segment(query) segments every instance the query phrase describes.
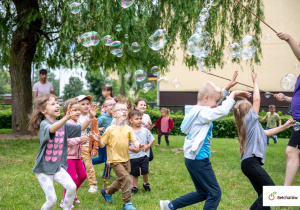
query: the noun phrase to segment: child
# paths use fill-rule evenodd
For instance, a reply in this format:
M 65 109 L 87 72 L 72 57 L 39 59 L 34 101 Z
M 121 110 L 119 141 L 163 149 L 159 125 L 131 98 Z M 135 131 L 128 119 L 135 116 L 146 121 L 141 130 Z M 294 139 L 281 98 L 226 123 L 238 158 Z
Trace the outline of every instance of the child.
M 130 158 L 131 170 L 130 174 L 133 176 L 133 184 L 132 193 L 137 193 L 138 191 L 137 182 L 138 184 L 138 176 L 140 176 L 140 168 L 141 170 L 141 174 L 143 177 L 143 182 L 144 180 L 143 186 L 146 192 L 151 192 L 150 185 L 148 182 L 149 176 L 149 161 L 150 151 L 149 149 L 152 145 L 154 141 L 154 138 L 150 131 L 142 126 L 142 118 L 143 114 L 140 111 L 136 110 L 132 110 L 129 114 L 129 120 L 138 142 L 145 145 L 145 149 L 143 150 L 138 149 L 140 148 L 134 148 L 131 142 L 129 149 Z
M 102 96 L 106 98 L 104 99 L 112 99 L 114 100 L 112 90 L 113 92 L 112 86 L 108 86 L 104 85 L 101 87 L 102 91 Z M 101 110 L 101 114 L 105 112 L 104 106 L 102 104 Z
M 126 105 L 127 109 L 127 113 L 129 116 L 129 112 L 132 110 L 132 103 L 130 99 L 126 98 L 127 97 L 123 94 L 118 94 L 118 95 L 115 99 L 116 102 L 122 103 Z M 127 125 L 129 125 L 129 122 L 127 118 L 124 122 Z M 111 124 L 115 124 L 116 122 L 115 118 L 113 119 Z
M 161 111 L 161 116 L 155 123 L 153 127 L 157 126 L 159 131 L 158 138 L 158 144 L 154 145 L 156 146 L 160 146 L 161 138 L 162 134 L 163 136 L 164 134 L 167 145 L 168 146 L 169 146 L 169 142 L 168 138 L 169 136 L 169 132 L 171 132 L 172 131 L 174 127 L 174 123 L 172 119 L 172 118 L 169 117 L 170 113 L 170 110 L 166 108 L 162 108 Z
M 264 165 L 265 159 L 265 154 L 267 147 L 267 136 L 270 136 L 280 132 L 292 126 L 294 120 L 292 119 L 288 120 L 285 124 L 279 127 L 267 130 L 264 130 L 258 120 L 260 118 L 258 114 L 260 106 L 260 95 L 257 81 L 257 77 L 252 72 L 253 88 L 253 106 L 246 100 L 242 100 L 238 101 L 234 107 L 233 111 L 236 123 L 238 130 L 238 138 L 241 156 L 241 168 L 243 172 L 247 177 L 253 186 L 259 196 L 250 208 L 251 210 L 264 209 L 270 209 L 270 207 L 263 206 L 263 186 L 275 186 L 274 182 L 265 170 L 260 165 Z
M 275 106 L 276 105 L 269 105 L 269 112 L 267 112 L 266 116 L 259 122 L 263 123 L 264 121 L 264 120 L 268 119 L 267 123 L 266 130 L 274 128 L 278 127 L 277 126 L 277 120 L 279 123 L 279 128 L 281 125 L 281 120 L 278 114 L 274 112 L 276 111 Z M 277 142 L 277 137 L 276 135 L 272 135 L 271 137 L 274 141 L 275 145 Z M 269 137 L 267 137 L 267 145 L 269 145 Z
M 87 139 L 85 135 L 81 137 L 72 138 L 68 138 L 68 147 L 67 164 L 68 166 L 67 171 L 73 180 L 76 185 L 76 192 L 80 186 L 86 178 L 87 176 L 83 163 L 81 160 L 81 152 L 82 148 L 81 144 L 87 143 Z M 68 123 L 75 124 L 79 124 L 77 121 L 80 115 L 81 111 L 80 106 L 76 100 L 74 99 L 70 99 L 65 102 L 63 110 L 64 111 L 64 115 L 66 115 L 69 105 L 73 112 L 74 114 L 68 122 Z M 74 202 L 78 204 L 80 204 L 80 202 L 76 194 Z M 63 198 L 60 205 L 63 209 L 64 200 Z M 64 198 L 65 198 L 66 191 L 65 189 Z
M 160 206 L 162 210 L 177 209 L 197 203 L 206 200 L 203 209 L 214 210 L 218 207 L 221 197 L 221 191 L 210 161 L 211 151 L 210 151 L 212 135 L 213 121 L 220 119 L 226 116 L 235 103 L 234 98 L 240 95 L 250 97 L 250 93 L 243 91 L 235 91 L 231 92 L 228 98 L 224 100 L 221 106 L 217 106 L 223 92 L 223 96 L 228 94 L 229 89 L 235 85 L 237 73 L 235 72 L 233 78 L 227 86 L 222 90 L 212 82 L 205 83 L 200 89 L 198 93 L 197 104 L 185 117 L 181 125 L 181 130 L 188 136 L 186 136 L 183 149 L 184 149 L 185 163 L 196 189 L 196 192 L 191 192 L 172 201 L 164 200 L 160 200 Z
M 147 102 L 146 100 L 142 98 L 139 98 L 135 100 L 135 107 L 134 107 L 135 109 L 141 111 L 143 115 L 142 120 L 143 121 L 142 126 L 149 129 L 150 130 L 152 126 L 152 124 L 151 119 L 149 115 L 145 113 L 147 106 Z
M 131 183 L 131 179 L 129 174 L 130 170 L 129 154 L 128 150 L 130 141 L 137 148 L 145 149 L 145 145 L 139 144 L 131 127 L 123 123 L 127 118 L 127 110 L 126 105 L 118 102 L 112 107 L 113 115 L 117 122 L 106 129 L 99 144 L 102 149 L 106 144 L 107 148 L 107 161 L 115 172 L 117 179 L 113 184 L 105 189 L 101 189 L 101 193 L 105 199 L 106 202 L 113 202 L 112 195 L 121 188 L 122 190 L 122 198 L 124 202 L 123 209 L 135 209 L 130 201 L 131 201 L 131 192 L 130 187 Z
M 111 97 L 110 99 L 106 99 L 103 103 L 103 105 L 105 112 L 101 114 L 98 118 L 98 126 L 100 131 L 100 135 L 102 136 L 107 128 L 110 126 L 113 119 L 112 112 L 112 107 L 115 103 L 115 102 Z M 93 158 L 92 161 L 93 165 L 100 164 L 104 162 L 105 163 L 105 167 L 104 169 L 102 178 L 115 179 L 114 177 L 110 175 L 111 168 L 107 169 L 107 155 L 106 146 L 103 148 L 99 147 L 98 152 L 98 156 L 97 158 Z
M 87 128 L 92 119 L 96 114 L 97 110 L 97 106 L 91 106 L 89 110 L 89 118 L 80 125 L 71 124 L 67 122 L 75 113 L 68 107 L 66 114 L 61 120 L 56 121 L 56 118 L 60 116 L 60 109 L 55 95 L 49 94 L 45 94 L 37 97 L 34 102 L 33 112 L 29 118 L 29 130 L 33 132 L 39 131 L 40 139 L 40 146 L 33 171 L 36 175 L 43 190 L 46 196 L 46 200 L 41 209 L 52 209 L 56 203 L 57 199 L 53 183 L 54 180 L 61 184 L 66 190 L 67 197 L 64 201 L 64 209 L 71 209 L 76 193 L 76 185 L 68 173 L 66 172 L 67 168 L 67 156 L 68 144 L 67 142 L 68 138 L 79 137 L 81 136 L 81 131 Z
M 82 132 L 82 136 L 86 136 L 87 140 L 88 139 L 86 143 L 82 145 L 82 149 L 81 158 L 85 165 L 86 171 L 90 186 L 88 192 L 93 193 L 97 192 L 97 183 L 93 166 L 92 161 L 92 157 L 96 157 L 98 150 L 98 144 L 97 140 L 94 139 L 93 135 L 89 135 L 94 133 L 99 134 L 99 132 L 98 123 L 96 118 L 93 118 L 91 124 L 87 129 Z M 90 101 L 93 99 L 92 96 L 81 95 L 77 97 L 76 98 L 76 99 L 79 103 L 81 107 L 81 114 L 78 120 L 79 124 L 86 120 L 88 112 L 90 105 Z

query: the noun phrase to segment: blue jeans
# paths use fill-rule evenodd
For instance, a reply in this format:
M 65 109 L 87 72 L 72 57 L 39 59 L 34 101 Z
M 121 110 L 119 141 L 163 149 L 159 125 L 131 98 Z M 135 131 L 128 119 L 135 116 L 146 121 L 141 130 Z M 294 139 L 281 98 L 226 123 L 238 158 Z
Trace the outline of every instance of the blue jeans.
M 274 141 L 274 143 L 276 139 L 276 135 L 272 135 L 271 137 Z M 267 144 L 269 144 L 269 137 L 267 137 Z M 272 128 L 266 127 L 266 130 L 268 130 Z
M 174 208 L 175 209 L 181 208 L 206 200 L 203 209 L 206 210 L 215 210 L 218 206 L 221 199 L 221 190 L 218 183 L 214 172 L 212 168 L 210 160 L 207 157 L 206 159 L 196 160 L 185 159 L 185 164 L 193 182 L 195 186 L 196 191 L 188 193 L 172 201 L 171 201 Z
M 110 173 L 111 172 L 111 168 L 110 167 L 108 172 L 107 169 L 107 157 L 106 146 L 102 148 L 99 147 L 98 152 L 98 157 L 92 159 L 92 163 L 93 165 L 100 164 L 104 162 L 105 163 L 105 167 L 103 173 L 103 177 L 107 177 Z M 106 175 L 105 173 L 106 171 Z

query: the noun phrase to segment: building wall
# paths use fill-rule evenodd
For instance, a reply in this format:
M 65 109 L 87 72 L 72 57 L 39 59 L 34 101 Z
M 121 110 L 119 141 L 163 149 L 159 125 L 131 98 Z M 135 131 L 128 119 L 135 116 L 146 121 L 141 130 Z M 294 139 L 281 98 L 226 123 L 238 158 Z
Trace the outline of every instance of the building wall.
M 285 91 L 280 86 L 280 81 L 287 73 L 292 73 L 298 76 L 300 69 L 295 69 L 294 65 L 299 63 L 293 54 L 289 46 L 286 42 L 279 39 L 274 32 L 262 23 L 261 22 L 262 32 L 262 36 L 261 40 L 262 46 L 262 54 L 261 65 L 255 65 L 254 69 L 258 74 L 259 88 L 266 91 L 278 92 Z M 189 98 L 193 93 L 197 92 L 201 85 L 207 81 L 214 81 L 218 86 L 223 87 L 228 83 L 225 80 L 208 75 L 194 69 L 190 69 L 183 63 L 184 49 L 179 49 L 176 54 L 177 59 L 174 65 L 170 67 L 170 71 L 167 76 L 163 76 L 169 81 L 162 81 L 159 83 L 160 97 L 160 105 L 176 105 L 170 103 L 183 104 L 188 104 L 194 103 L 196 102 Z M 300 0 L 264 0 L 264 7 L 265 21 L 276 30 L 287 32 L 292 35 L 298 43 L 300 40 L 300 11 L 299 13 L 300 4 Z M 235 70 L 239 71 L 238 81 L 252 86 L 251 76 L 250 75 L 251 69 L 249 63 L 247 66 L 245 61 L 242 61 L 242 68 L 237 64 L 228 63 L 223 69 L 218 67 L 211 72 L 223 77 L 230 78 Z M 179 88 L 174 88 L 170 82 L 177 77 L 181 84 Z M 252 89 L 237 84 L 233 89 L 240 89 L 250 91 Z M 270 41 L 265 41 L 265 35 L 269 33 L 272 37 Z M 227 61 L 230 56 L 227 52 L 224 52 L 224 61 Z M 263 103 L 267 103 L 271 100 L 266 100 L 262 97 Z

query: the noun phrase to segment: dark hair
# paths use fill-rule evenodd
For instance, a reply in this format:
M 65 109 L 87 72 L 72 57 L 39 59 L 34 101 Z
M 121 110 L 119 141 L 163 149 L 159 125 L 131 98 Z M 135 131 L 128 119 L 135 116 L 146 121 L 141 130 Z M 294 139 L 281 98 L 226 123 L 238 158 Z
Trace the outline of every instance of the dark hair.
M 130 111 L 128 117 L 129 115 L 129 119 L 130 119 L 135 115 L 139 116 L 143 116 L 143 113 L 138 110 L 132 110 Z
M 134 104 L 135 104 L 136 107 L 140 101 L 144 101 L 147 105 L 147 103 L 146 99 L 142 98 L 138 98 L 136 99 Z
M 114 97 L 113 93 L 112 90 L 113 92 L 112 86 L 108 86 L 104 85 L 101 87 L 101 91 L 102 90 L 110 91 L 110 96 L 113 97 Z
M 41 110 L 45 110 L 47 105 L 47 101 L 51 100 L 49 99 L 51 98 L 55 98 L 53 99 L 57 100 L 56 96 L 52 94 L 43 94 L 43 95 L 36 97 L 35 101 L 34 99 L 34 104 L 32 113 L 29 116 L 28 130 L 34 132 L 39 130 L 41 122 L 45 119 L 45 116 L 42 114 Z
M 73 99 L 70 99 L 64 102 L 63 110 L 64 114 L 65 115 L 68 110 L 69 103 L 70 105 L 71 103 L 70 107 L 71 107 L 76 104 L 78 104 L 80 103 L 76 100 L 72 98 Z
M 276 108 L 275 105 L 269 105 L 269 108 Z
M 39 72 L 39 74 L 47 74 L 47 70 L 45 69 L 41 69 Z

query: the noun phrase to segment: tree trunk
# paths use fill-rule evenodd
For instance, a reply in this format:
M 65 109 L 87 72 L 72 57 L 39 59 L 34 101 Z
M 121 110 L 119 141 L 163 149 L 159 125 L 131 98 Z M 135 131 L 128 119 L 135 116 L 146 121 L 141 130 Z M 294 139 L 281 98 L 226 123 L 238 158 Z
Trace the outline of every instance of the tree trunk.
M 39 32 L 41 27 L 41 18 L 37 18 L 35 21 L 29 20 L 27 18 L 30 12 L 39 12 L 38 0 L 14 0 L 18 16 L 19 19 L 26 20 L 23 24 L 18 25 L 12 36 L 12 40 L 10 52 L 10 63 L 9 70 L 11 78 L 12 100 L 12 130 L 13 134 L 25 135 L 26 134 L 32 134 L 27 130 L 28 124 L 28 116 L 32 110 L 32 98 L 31 75 L 31 66 L 34 56 L 36 52 L 36 46 L 39 40 L 39 36 L 37 36 L 37 32 Z
M 121 75 L 121 93 L 124 94 L 125 94 L 125 75 L 123 72 Z

